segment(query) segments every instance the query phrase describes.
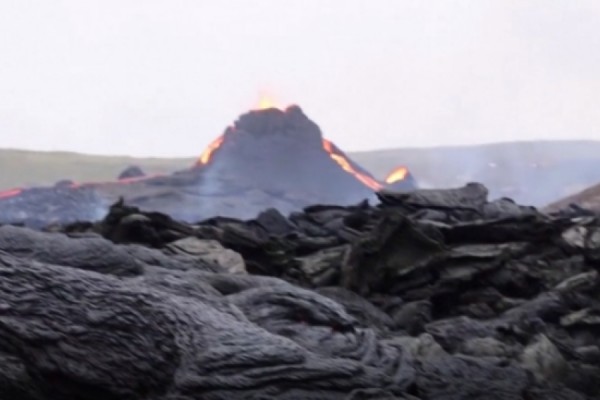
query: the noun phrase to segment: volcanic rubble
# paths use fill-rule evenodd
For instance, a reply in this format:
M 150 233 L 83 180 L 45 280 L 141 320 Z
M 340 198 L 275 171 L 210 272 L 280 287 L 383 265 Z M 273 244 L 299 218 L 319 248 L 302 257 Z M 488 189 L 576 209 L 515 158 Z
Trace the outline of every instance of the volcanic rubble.
M 84 399 L 151 399 L 155 400 L 222 399 L 386 399 L 423 400 L 472 399 L 571 400 L 600 398 L 600 312 L 598 268 L 600 264 L 600 223 L 596 215 L 571 211 L 549 215 L 504 199 L 488 202 L 486 188 L 474 182 L 461 188 L 403 193 L 380 191 L 377 206 L 364 202 L 346 206 L 314 205 L 286 216 L 271 208 L 248 220 L 218 217 L 193 224 L 179 221 L 159 212 L 146 212 L 124 202 L 115 202 L 102 221 L 59 225 L 40 230 L 9 225 L 0 226 L 0 398 L 25 400 Z
M 333 143 L 324 138 L 320 129 L 297 105 L 283 110 L 272 108 L 251 111 L 242 115 L 215 140 L 200 157 L 196 165 L 169 175 L 146 175 L 138 167 L 129 167 L 113 182 L 76 184 L 69 181 L 62 181 L 52 187 L 12 191 L 6 194 L 0 193 L 0 222 L 19 223 L 39 228 L 53 222 L 68 223 L 83 220 L 97 220 L 102 218 L 111 204 L 120 198 L 145 210 L 165 213 L 179 220 L 191 222 L 215 216 L 251 218 L 267 207 L 273 207 L 286 214 L 313 204 L 327 204 L 350 205 L 366 199 L 375 199 L 375 191 L 388 186 L 403 191 L 415 189 L 416 183 L 410 174 L 390 185 L 377 181 L 373 176 L 350 159 Z

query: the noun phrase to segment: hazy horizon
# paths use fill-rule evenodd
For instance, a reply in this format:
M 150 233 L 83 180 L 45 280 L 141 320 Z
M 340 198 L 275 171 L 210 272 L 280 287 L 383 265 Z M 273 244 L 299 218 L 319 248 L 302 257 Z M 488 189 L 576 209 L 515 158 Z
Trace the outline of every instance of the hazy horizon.
M 42 2 L 0 1 L 0 51 L 4 57 L 0 67 L 0 148 L 75 152 L 89 154 L 170 157 L 189 157 L 198 154 L 240 114 L 255 106 L 261 93 L 269 93 L 283 105 L 296 103 L 322 128 L 324 134 L 347 152 L 397 148 L 540 140 L 600 140 L 600 115 L 595 109 L 600 100 L 600 3 L 594 0 L 476 1 L 439 0 L 430 2 L 382 0 L 369 5 L 365 0 L 287 2 L 227 0 L 222 2 L 105 0 Z
M 455 149 L 476 148 L 481 150 L 484 147 L 505 146 L 515 149 L 515 144 L 534 144 L 537 150 L 547 144 L 552 145 L 559 145 L 560 143 L 577 144 L 589 144 L 600 145 L 600 140 L 596 139 L 567 139 L 518 140 L 480 143 L 431 145 L 419 146 L 409 146 L 378 148 L 364 150 L 362 149 L 346 151 L 344 148 L 341 150 L 347 153 L 356 154 L 363 153 L 367 154 L 403 151 L 414 149 L 426 150 L 447 149 Z M 10 147 L 0 147 L 0 151 L 17 152 L 46 153 L 64 153 L 76 155 L 95 157 L 128 158 L 153 159 L 193 159 L 201 156 L 194 149 L 192 153 L 172 156 L 139 155 L 115 152 L 110 154 L 89 152 L 73 150 L 49 149 L 34 149 Z

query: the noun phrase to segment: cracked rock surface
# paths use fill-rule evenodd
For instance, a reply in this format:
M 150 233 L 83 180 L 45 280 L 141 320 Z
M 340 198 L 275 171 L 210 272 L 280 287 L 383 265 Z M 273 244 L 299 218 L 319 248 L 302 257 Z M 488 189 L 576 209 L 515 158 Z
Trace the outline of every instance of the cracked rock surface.
M 503 200 L 490 203 L 484 186 L 473 184 L 450 190 L 423 190 L 411 193 L 380 192 L 381 205 L 328 206 L 316 205 L 286 216 L 269 209 L 251 219 L 214 218 L 193 224 L 179 222 L 164 214 L 144 212 L 121 202 L 113 204 L 107 217 L 98 223 L 79 223 L 40 230 L 4 225 L 0 231 L 0 399 L 46 400 L 339 399 L 392 399 L 415 400 L 470 399 L 527 400 L 600 398 L 600 281 L 600 221 L 592 212 L 547 214 Z

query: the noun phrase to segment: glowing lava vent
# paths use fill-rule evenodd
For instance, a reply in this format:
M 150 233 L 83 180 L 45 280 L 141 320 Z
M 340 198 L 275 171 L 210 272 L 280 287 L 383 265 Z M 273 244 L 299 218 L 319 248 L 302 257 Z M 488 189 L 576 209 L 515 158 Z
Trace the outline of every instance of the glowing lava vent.
M 260 110 L 275 109 L 284 110 L 288 107 L 283 105 L 282 106 L 282 102 L 278 100 L 275 96 L 269 93 L 263 92 L 259 97 L 256 105 L 252 110 Z
M 208 164 L 212 157 L 214 153 L 222 144 L 225 139 L 225 134 L 222 134 L 210 143 L 202 153 L 200 157 L 196 163 L 196 166 L 199 166 Z M 255 107 L 252 110 L 257 111 L 272 109 L 276 109 L 281 110 L 282 108 L 272 95 L 263 92 L 260 96 Z M 233 129 L 233 127 L 229 127 L 228 130 Z
M 385 180 L 386 188 L 396 191 L 410 191 L 416 189 L 417 183 L 412 175 L 408 169 L 404 166 L 400 166 L 395 168 L 386 176 Z
M 407 168 L 403 166 L 401 166 L 396 168 L 389 173 L 385 179 L 386 184 L 393 184 L 399 181 L 406 179 L 409 173 Z

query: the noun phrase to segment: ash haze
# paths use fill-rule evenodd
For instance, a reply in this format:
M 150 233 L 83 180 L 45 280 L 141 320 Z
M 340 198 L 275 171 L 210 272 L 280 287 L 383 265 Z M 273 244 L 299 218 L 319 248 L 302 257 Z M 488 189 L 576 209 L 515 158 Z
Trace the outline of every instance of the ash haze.
M 260 92 L 267 91 L 284 103 L 297 103 L 321 126 L 326 136 L 347 151 L 400 147 L 463 144 L 535 139 L 599 139 L 600 113 L 600 2 L 596 0 L 469 0 L 413 0 L 305 0 L 301 1 L 233 0 L 214 1 L 182 0 L 0 0 L 0 147 L 143 156 L 189 156 L 198 154 L 237 116 L 255 105 Z

